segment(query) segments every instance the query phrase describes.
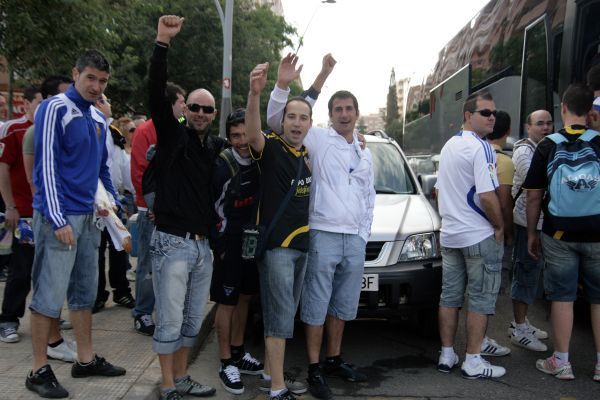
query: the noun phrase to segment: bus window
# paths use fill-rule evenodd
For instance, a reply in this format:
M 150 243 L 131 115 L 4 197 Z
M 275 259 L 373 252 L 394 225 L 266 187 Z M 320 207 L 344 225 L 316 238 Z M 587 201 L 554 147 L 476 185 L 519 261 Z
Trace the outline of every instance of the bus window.
M 525 34 L 521 87 L 521 123 L 523 123 L 527 115 L 536 110 L 543 109 L 553 111 L 549 108 L 548 89 L 548 58 L 547 41 L 546 20 L 543 16 L 527 28 Z
M 575 72 L 574 81 L 584 82 L 587 71 L 594 65 L 600 63 L 600 23 L 597 21 L 600 14 L 600 1 L 592 1 L 582 5 L 578 12 L 579 13 L 577 26 L 578 32 L 577 36 L 578 40 L 577 47 L 578 53 L 576 57 L 579 61 L 575 67 Z

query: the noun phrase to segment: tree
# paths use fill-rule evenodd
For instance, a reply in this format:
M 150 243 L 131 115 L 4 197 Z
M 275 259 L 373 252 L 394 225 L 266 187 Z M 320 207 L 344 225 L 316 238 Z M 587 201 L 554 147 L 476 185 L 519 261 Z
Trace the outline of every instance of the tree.
M 396 84 L 395 73 L 394 69 L 392 68 L 389 85 L 387 97 L 387 102 L 386 115 L 385 122 L 386 128 L 391 125 L 394 121 L 399 119 L 398 107 L 397 94 Z

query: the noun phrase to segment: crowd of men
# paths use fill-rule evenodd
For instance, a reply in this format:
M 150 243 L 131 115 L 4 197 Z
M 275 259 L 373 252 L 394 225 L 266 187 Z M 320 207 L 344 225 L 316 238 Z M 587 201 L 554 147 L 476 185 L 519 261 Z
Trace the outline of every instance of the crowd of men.
M 221 364 L 218 374 L 224 390 L 237 395 L 245 392 L 241 374 L 257 375 L 269 399 L 288 400 L 308 390 L 319 399 L 333 398 L 326 376 L 358 383 L 369 379 L 341 357 L 345 323 L 356 318 L 364 266 L 365 249 L 370 233 L 375 201 L 373 160 L 355 126 L 359 115 L 358 101 L 350 91 L 338 91 L 328 100 L 329 128 L 312 127 L 312 108 L 337 61 L 328 53 L 312 86 L 300 96 L 288 99 L 290 83 L 299 77 L 298 57 L 289 53 L 279 64 L 276 85 L 270 95 L 266 121 L 273 132 L 262 132 L 259 104 L 267 82 L 268 64 L 258 64 L 251 73 L 246 109 L 237 109 L 226 118 L 226 141 L 211 133 L 211 126 L 217 114 L 214 96 L 203 87 L 187 92 L 167 79 L 169 45 L 183 27 L 184 18 L 168 15 L 160 17 L 149 69 L 150 119 L 122 117 L 114 125 L 109 101 L 104 94 L 112 71 L 106 57 L 94 49 L 81 54 L 69 78 L 54 76 L 24 91 L 26 114 L 20 119 L 7 122 L 0 130 L 0 192 L 5 205 L 5 231 L 13 233 L 8 275 L 0 319 L 1 341 L 19 341 L 18 328 L 32 286 L 31 321 L 33 364 L 24 384 L 30 390 L 48 398 L 68 398 L 68 391 L 59 383 L 48 362 L 49 357 L 72 362 L 72 377 L 119 376 L 127 372 L 95 353 L 92 345 L 91 314 L 103 309 L 110 293 L 105 289 L 105 249 L 109 249 L 109 280 L 115 303 L 132 309 L 135 331 L 153 337 L 152 349 L 158 354 L 162 375 L 160 399 L 177 400 L 184 396 L 211 397 L 217 390 L 196 381 L 187 373 L 189 352 L 197 339 L 209 295 L 217 304 L 215 324 Z M 506 355 L 511 351 L 486 335 L 488 317 L 494 314 L 497 294 L 510 278 L 514 315 L 508 331 L 512 344 L 534 351 L 546 351 L 547 333 L 530 324 L 526 312 L 536 298 L 543 268 L 545 294 L 552 304 L 553 356 L 537 361 L 536 368 L 560 379 L 575 379 L 567 357 L 580 267 L 591 310 L 598 360 L 593 379 L 600 382 L 600 275 L 598 271 L 600 198 L 595 189 L 600 178 L 600 67 L 588 74 L 588 86 L 571 85 L 562 96 L 561 115 L 565 127 L 553 135 L 552 115 L 544 110 L 533 111 L 526 119 L 527 138 L 516 143 L 511 157 L 502 151 L 510 134 L 510 115 L 497 110 L 491 94 L 478 92 L 465 100 L 463 129 L 442 148 L 437 188 L 440 214 L 443 274 L 439 313 L 441 348 L 438 370 L 449 373 L 460 361 L 454 347 L 460 309 L 468 295 L 466 356 L 460 370 L 466 379 L 501 377 L 506 371 L 481 357 Z M 126 217 L 137 212 L 138 248 L 134 301 L 126 276 L 129 263 L 127 252 L 114 245 L 108 232 L 97 227 L 97 218 L 109 212 L 94 202 L 99 182 L 107 189 L 113 208 Z M 308 365 L 308 387 L 284 372 L 285 343 L 293 334 L 297 308 L 305 328 Z M 263 315 L 265 347 L 264 364 L 244 349 L 245 329 L 251 298 L 260 294 Z M 64 341 L 59 330 L 72 325 L 77 344 Z M 66 298 L 70 322 L 60 318 Z M 325 360 L 319 359 L 324 335 L 326 339 Z M 574 194 L 560 191 L 565 184 Z

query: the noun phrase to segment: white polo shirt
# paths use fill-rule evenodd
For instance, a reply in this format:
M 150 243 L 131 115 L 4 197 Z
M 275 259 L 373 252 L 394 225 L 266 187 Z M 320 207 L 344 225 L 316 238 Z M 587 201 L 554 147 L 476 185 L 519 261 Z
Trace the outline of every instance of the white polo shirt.
M 487 218 L 480 202 L 478 194 L 493 191 L 498 187 L 495 152 L 490 144 L 471 131 L 461 131 L 455 136 L 449 139 L 442 149 L 440 159 L 439 170 L 437 182 L 439 211 L 442 218 L 441 239 L 442 246 L 452 248 L 461 248 L 470 246 L 480 242 L 494 233 L 493 227 Z

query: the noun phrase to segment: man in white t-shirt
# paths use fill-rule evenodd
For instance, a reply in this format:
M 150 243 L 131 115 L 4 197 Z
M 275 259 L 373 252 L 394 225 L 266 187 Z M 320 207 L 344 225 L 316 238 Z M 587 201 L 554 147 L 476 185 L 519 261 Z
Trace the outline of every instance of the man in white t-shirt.
M 441 151 L 439 173 L 437 182 L 439 209 L 442 220 L 441 238 L 443 266 L 442 287 L 439 310 L 439 325 L 442 349 L 437 368 L 442 372 L 449 372 L 460 361 L 453 348 L 458 322 L 458 311 L 463 306 L 465 289 L 469 297 L 466 324 L 467 345 L 466 358 L 461 367 L 463 377 L 470 379 L 502 377 L 505 373 L 505 368 L 492 365 L 481 357 L 488 317 L 494 314 L 497 295 L 500 286 L 504 233 L 503 220 L 499 201 L 496 191 L 498 187 L 495 151 L 484 138 L 494 129 L 496 110 L 495 103 L 489 93 L 478 93 L 468 97 L 463 107 L 464 130 L 448 140 Z

